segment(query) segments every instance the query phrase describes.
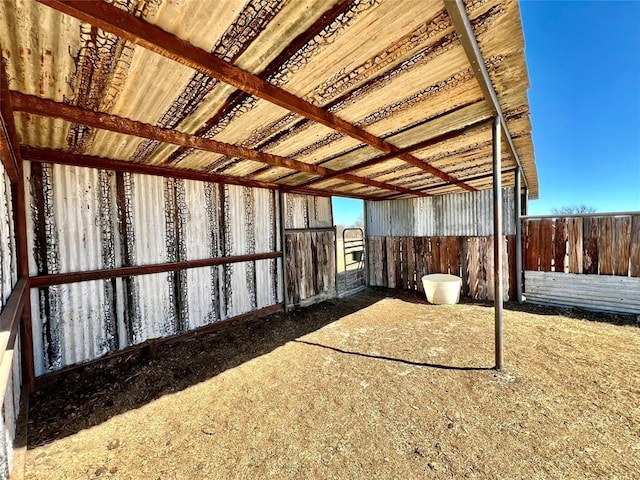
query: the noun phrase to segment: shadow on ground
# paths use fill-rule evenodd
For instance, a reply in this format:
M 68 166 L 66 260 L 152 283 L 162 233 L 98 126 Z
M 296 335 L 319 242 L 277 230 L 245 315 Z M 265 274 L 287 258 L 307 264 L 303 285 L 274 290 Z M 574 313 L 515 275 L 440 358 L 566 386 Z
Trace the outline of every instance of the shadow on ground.
M 311 348 L 330 349 L 338 353 L 383 361 L 397 362 L 448 370 L 489 370 L 489 368 L 463 367 L 435 364 L 417 363 L 402 359 L 346 350 L 300 340 L 304 336 L 346 316 L 368 307 L 385 298 L 396 298 L 409 303 L 427 304 L 424 295 L 416 292 L 375 288 L 369 288 L 350 297 L 324 302 L 318 305 L 286 314 L 278 314 L 229 326 L 218 331 L 177 344 L 159 346 L 153 354 L 123 356 L 83 367 L 64 376 L 60 383 L 32 394 L 30 401 L 28 441 L 30 448 L 63 438 L 104 422 L 117 415 L 139 408 L 164 395 L 180 391 L 216 376 L 227 370 L 270 352 L 291 341 L 308 344 Z M 542 315 L 558 315 L 612 323 L 635 323 L 635 316 L 622 316 L 520 304 L 510 302 L 506 306 L 507 310 L 524 311 Z M 470 301 L 463 298 L 462 304 L 484 305 L 491 307 L 491 303 Z
M 217 331 L 181 343 L 161 345 L 152 353 L 145 349 L 143 354 L 135 353 L 84 366 L 63 376 L 60 382 L 32 394 L 30 400 L 28 442 L 30 448 L 68 436 L 106 421 L 112 417 L 140 407 L 164 395 L 180 391 L 216 376 L 227 370 L 270 352 L 286 343 L 308 334 L 393 294 L 391 291 L 369 289 L 347 298 L 327 301 L 315 306 L 288 313 L 277 314 L 232 325 Z

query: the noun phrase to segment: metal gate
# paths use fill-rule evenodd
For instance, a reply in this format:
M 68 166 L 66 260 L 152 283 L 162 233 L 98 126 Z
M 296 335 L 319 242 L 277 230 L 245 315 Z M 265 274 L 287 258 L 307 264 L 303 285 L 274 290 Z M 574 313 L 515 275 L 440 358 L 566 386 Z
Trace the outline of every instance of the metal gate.
M 342 248 L 344 271 L 337 273 L 336 281 L 339 296 L 349 293 L 366 286 L 366 246 L 363 228 L 344 228 L 342 235 Z

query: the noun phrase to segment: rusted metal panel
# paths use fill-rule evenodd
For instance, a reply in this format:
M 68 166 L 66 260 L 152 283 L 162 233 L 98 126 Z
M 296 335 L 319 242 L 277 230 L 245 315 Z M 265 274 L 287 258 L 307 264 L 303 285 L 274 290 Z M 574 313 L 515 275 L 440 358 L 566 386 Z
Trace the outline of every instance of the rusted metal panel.
M 32 163 L 25 170 L 29 191 L 29 237 L 33 275 L 40 275 L 194 260 L 246 254 L 276 252 L 280 248 L 276 192 L 269 190 L 77 167 Z M 283 295 L 279 281 L 279 263 L 275 258 L 231 264 L 45 287 L 32 290 L 32 304 L 36 374 L 41 375 L 155 338 L 165 337 L 279 303 Z
M 17 258 L 14 228 L 13 203 L 10 180 L 7 173 L 2 165 L 0 165 L 0 272 L 0 310 L 4 306 L 17 281 Z

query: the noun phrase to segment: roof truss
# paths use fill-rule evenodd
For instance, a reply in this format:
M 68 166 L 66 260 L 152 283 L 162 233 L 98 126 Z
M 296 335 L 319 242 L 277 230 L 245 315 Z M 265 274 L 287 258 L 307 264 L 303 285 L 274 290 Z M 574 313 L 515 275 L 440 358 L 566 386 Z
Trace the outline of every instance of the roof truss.
M 84 21 L 145 48 L 226 83 L 244 92 L 265 100 L 366 144 L 418 168 L 447 182 L 469 191 L 475 191 L 475 188 L 436 168 L 420 160 L 407 152 L 402 152 L 399 148 L 359 127 L 268 82 L 259 76 L 247 72 L 141 19 L 103 1 L 97 0 L 38 0 L 39 2 Z M 315 173 L 324 177 L 335 172 L 327 170 Z M 339 177 L 353 182 L 354 178 L 344 177 L 349 173 L 341 173 Z M 255 159 L 250 156 L 235 155 L 242 158 Z M 244 149 L 246 154 L 251 149 Z M 415 192 L 399 192 L 411 194 Z

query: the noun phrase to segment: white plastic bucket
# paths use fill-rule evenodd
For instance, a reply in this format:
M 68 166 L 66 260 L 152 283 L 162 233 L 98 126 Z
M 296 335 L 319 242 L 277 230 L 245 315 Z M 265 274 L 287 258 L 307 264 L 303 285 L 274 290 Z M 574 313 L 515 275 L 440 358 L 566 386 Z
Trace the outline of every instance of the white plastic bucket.
M 456 304 L 459 300 L 462 281 L 460 277 L 448 274 L 430 274 L 422 277 L 422 281 L 425 293 L 428 301 L 433 304 Z

